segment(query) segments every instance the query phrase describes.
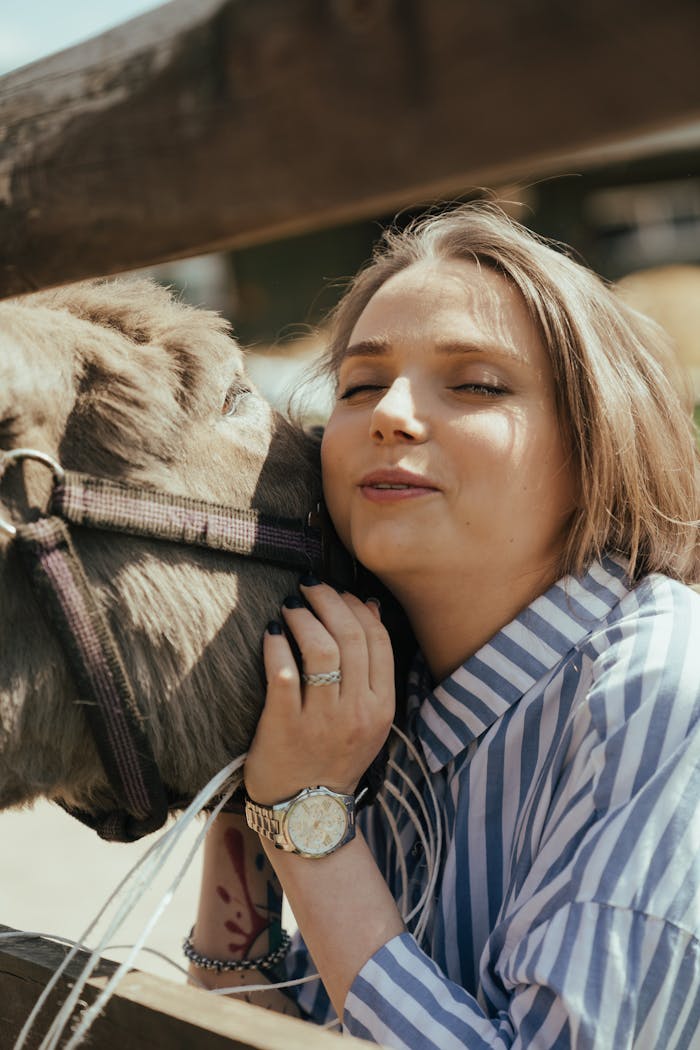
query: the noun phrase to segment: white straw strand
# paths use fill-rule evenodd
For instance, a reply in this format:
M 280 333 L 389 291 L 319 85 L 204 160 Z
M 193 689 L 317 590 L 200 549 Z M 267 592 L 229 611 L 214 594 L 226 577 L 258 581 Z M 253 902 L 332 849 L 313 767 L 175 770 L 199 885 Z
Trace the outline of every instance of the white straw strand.
M 422 925 L 422 911 L 428 904 L 430 893 L 431 876 L 436 864 L 434 856 L 430 848 L 430 843 L 419 823 L 415 812 L 405 798 L 394 785 L 386 782 L 384 788 L 407 812 L 422 846 L 428 873 L 428 881 L 417 903 L 411 911 L 402 917 L 407 925 L 417 914 L 421 916 L 416 924 L 414 935 L 418 939 L 417 931 Z M 397 850 L 401 845 L 399 841 Z
M 262 992 L 293 987 L 320 980 L 320 975 L 316 972 L 303 977 L 277 983 L 269 983 L 254 985 L 241 985 L 224 988 L 217 988 L 209 989 L 210 994 L 215 995 L 240 995 L 244 993 Z
M 407 906 L 408 898 L 408 876 L 405 857 L 401 845 L 400 835 L 396 821 L 387 803 L 381 794 L 376 795 L 376 801 L 380 806 L 391 831 L 396 847 L 400 870 L 401 880 L 401 895 L 399 899 Z M 405 923 L 408 921 L 405 913 L 401 915 Z M 390 785 L 385 784 L 385 788 Z
M 119 966 L 109 980 L 100 994 L 84 1013 L 72 1036 L 65 1045 L 64 1050 L 75 1050 L 110 998 L 119 982 L 129 970 L 141 947 L 170 901 L 207 832 L 232 793 L 232 788 L 220 801 L 212 811 L 169 886 L 161 897 L 141 931 L 125 960 Z M 104 950 L 100 945 L 95 951 L 100 953 Z M 192 814 L 192 818 L 198 814 L 200 807 Z
M 436 852 L 436 838 L 430 816 L 426 805 L 421 793 L 412 778 L 392 759 L 390 759 L 388 765 L 404 782 L 417 802 L 422 814 L 426 833 L 429 839 L 431 855 Z M 387 787 L 389 782 L 387 781 L 384 786 Z
M 407 736 L 397 725 L 393 723 L 392 730 L 402 741 L 418 766 L 424 778 L 433 807 L 435 825 L 436 843 L 435 854 L 437 858 L 441 858 L 443 837 L 442 826 L 442 814 L 434 790 L 430 781 L 430 775 L 417 749 Z M 419 798 L 420 794 L 416 791 Z
M 423 824 L 422 828 L 423 834 L 427 836 L 428 843 L 422 840 L 422 844 L 426 855 L 437 859 L 437 842 L 430 816 L 424 801 L 415 783 L 409 775 L 391 760 L 390 764 L 392 768 L 401 778 L 403 782 L 403 786 L 408 787 L 411 793 L 417 802 L 423 818 Z M 395 795 L 411 818 L 413 824 L 416 829 L 421 829 L 421 824 L 411 805 L 404 795 L 402 790 L 400 793 L 394 784 L 387 780 L 384 785 L 384 789 Z
M 123 891 L 127 898 L 118 909 L 105 934 L 85 965 L 72 991 L 47 1032 L 37 1050 L 55 1050 L 60 1034 L 78 1001 L 85 984 L 100 961 L 100 953 L 113 937 L 133 908 L 136 899 L 142 895 L 147 885 L 163 866 L 183 832 L 211 798 L 217 794 L 243 763 L 247 756 L 243 755 L 231 762 L 214 776 L 176 821 L 146 852 L 133 868 L 126 874 L 82 935 L 81 942 L 75 944 L 51 978 L 37 1001 L 15 1043 L 13 1050 L 22 1050 L 33 1025 L 56 984 L 112 903 L 118 901 Z
M 420 903 L 420 906 L 425 899 L 425 905 L 414 930 L 415 941 L 420 942 L 426 932 L 434 904 L 434 893 L 439 875 L 443 845 L 442 814 L 430 779 L 430 775 L 417 748 L 402 730 L 395 723 L 391 728 L 402 742 L 422 773 L 432 807 L 434 824 L 434 839 L 433 835 L 433 826 L 421 795 L 416 786 L 408 775 L 390 758 L 389 764 L 409 786 L 418 801 L 425 820 L 431 847 L 426 853 L 426 860 L 428 868 L 428 882 Z M 387 780 L 385 787 L 390 786 Z
M 119 884 L 84 932 L 80 943 L 53 937 L 59 943 L 73 945 L 40 996 L 12 1049 L 23 1050 L 30 1031 L 55 985 L 111 905 L 116 905 L 116 912 L 37 1050 L 56 1050 L 63 1031 L 72 1015 L 87 982 L 101 960 L 101 955 L 153 878 L 161 871 L 184 831 L 245 761 L 244 754 L 216 774 L 173 825 L 149 849 Z M 418 915 L 414 936 L 420 941 L 429 922 L 433 893 L 438 876 L 443 837 L 441 815 L 425 764 L 416 747 L 395 724 L 392 728 L 424 775 L 433 814 L 432 821 L 423 797 L 412 779 L 390 758 L 388 765 L 399 776 L 418 804 L 423 821 L 403 793 L 387 780 L 383 788 L 406 812 L 422 845 L 427 867 L 428 881 L 421 898 L 404 921 L 408 922 Z M 93 1004 L 86 1009 L 64 1050 L 75 1050 L 111 996 L 118 982 L 141 950 L 162 954 L 143 946 L 144 941 L 171 899 L 210 826 L 230 795 L 231 790 L 212 812 L 175 876 L 151 912 L 135 944 L 121 947 L 129 951 L 127 958 L 121 963 Z M 403 900 L 408 907 L 409 878 L 396 821 L 385 799 L 377 797 L 396 845 L 399 861 Z M 297 980 L 210 990 L 215 995 L 233 995 L 291 987 L 320 979 L 316 972 Z M 0 938 L 35 937 L 41 934 L 5 933 Z M 183 974 L 186 970 L 173 961 L 161 956 Z

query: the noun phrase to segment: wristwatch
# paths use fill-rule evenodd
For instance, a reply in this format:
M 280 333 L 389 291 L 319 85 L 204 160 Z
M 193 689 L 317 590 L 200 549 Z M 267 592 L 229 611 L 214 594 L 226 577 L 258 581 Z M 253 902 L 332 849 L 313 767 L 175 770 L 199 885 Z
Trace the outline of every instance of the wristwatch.
M 249 827 L 274 843 L 277 848 L 308 858 L 319 858 L 329 855 L 354 838 L 355 834 L 355 797 L 350 794 L 342 794 L 323 786 L 305 788 L 292 798 L 270 806 L 261 805 L 247 798 L 245 805 L 246 819 Z

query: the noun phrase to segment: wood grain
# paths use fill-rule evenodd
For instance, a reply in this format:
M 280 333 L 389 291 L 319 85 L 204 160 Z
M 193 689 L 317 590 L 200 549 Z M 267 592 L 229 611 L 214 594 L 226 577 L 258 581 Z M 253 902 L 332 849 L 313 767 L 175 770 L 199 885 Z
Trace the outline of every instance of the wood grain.
M 103 1013 L 93 1025 L 88 1044 L 106 1050 L 151 1050 L 155 1047 L 166 1047 L 170 1050 L 340 1050 L 367 1047 L 367 1042 L 321 1030 L 311 1024 L 242 1002 L 217 996 L 149 974 L 133 971 L 124 977 Z M 0 1046 L 11 1047 L 45 985 L 64 957 L 66 949 L 44 938 L 31 940 L 0 940 Z M 29 1050 L 36 1046 L 88 955 L 82 952 L 58 986 L 27 1045 Z M 85 989 L 84 1002 L 92 1002 L 117 964 L 104 961 Z M 8 927 L 0 926 L 0 932 L 9 932 Z
M 700 8 L 696 0 L 638 0 L 592 0 L 580 5 L 550 0 L 294 0 L 177 0 L 90 41 L 0 79 L 0 296 L 230 246 L 242 246 L 470 190 L 500 180 L 540 175 L 590 165 L 605 146 L 627 140 L 632 155 L 645 135 L 695 119 L 700 115 L 700 78 L 697 73 Z

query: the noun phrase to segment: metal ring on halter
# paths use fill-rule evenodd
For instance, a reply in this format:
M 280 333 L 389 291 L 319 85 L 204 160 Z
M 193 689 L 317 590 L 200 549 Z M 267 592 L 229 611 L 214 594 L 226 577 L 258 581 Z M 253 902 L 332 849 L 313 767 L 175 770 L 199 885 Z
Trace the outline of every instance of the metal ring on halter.
M 323 672 L 307 674 L 302 673 L 301 677 L 303 682 L 308 685 L 316 686 L 340 683 L 342 679 L 341 670 L 336 670 L 329 672 Z
M 59 484 L 64 480 L 65 472 L 58 462 L 49 455 L 39 450 L 28 448 L 19 448 L 0 453 L 0 482 L 3 477 L 7 468 L 11 463 L 25 459 L 35 460 L 50 468 L 53 474 L 55 483 Z M 14 538 L 17 531 L 14 525 L 0 517 L 0 530 Z

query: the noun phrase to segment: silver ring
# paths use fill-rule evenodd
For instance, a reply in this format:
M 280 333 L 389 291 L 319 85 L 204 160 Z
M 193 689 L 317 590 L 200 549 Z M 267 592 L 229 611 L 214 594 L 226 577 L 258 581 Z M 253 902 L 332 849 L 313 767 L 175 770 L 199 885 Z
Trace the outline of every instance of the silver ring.
M 342 679 L 341 670 L 334 670 L 336 671 L 306 674 L 302 673 L 301 678 L 305 684 L 313 686 L 340 683 Z

